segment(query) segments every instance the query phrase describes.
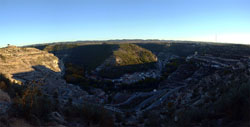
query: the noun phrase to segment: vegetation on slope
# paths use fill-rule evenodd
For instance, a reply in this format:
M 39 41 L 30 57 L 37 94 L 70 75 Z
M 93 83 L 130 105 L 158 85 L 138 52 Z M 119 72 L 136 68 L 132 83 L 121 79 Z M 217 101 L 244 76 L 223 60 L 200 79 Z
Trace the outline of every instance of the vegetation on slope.
M 115 57 L 116 61 L 116 65 L 122 66 L 129 65 L 142 64 L 147 63 L 156 62 L 157 60 L 156 56 L 150 51 L 146 49 L 140 47 L 134 44 L 100 44 L 90 45 L 70 44 L 55 44 L 51 45 L 45 46 L 43 50 L 54 53 L 54 54 L 60 58 L 63 58 L 66 54 L 68 58 L 64 58 L 66 63 L 70 62 L 77 65 L 81 65 L 81 66 L 86 68 L 87 69 L 95 69 L 97 66 L 102 64 L 106 59 L 112 55 Z
M 134 44 L 120 44 L 119 46 L 120 48 L 119 49 L 114 51 L 113 55 L 114 59 L 105 63 L 106 65 L 99 73 L 102 77 L 109 78 L 118 78 L 123 75 L 127 73 L 132 73 L 136 72 L 145 71 L 149 69 L 151 69 L 155 67 L 154 65 L 157 61 L 157 57 L 150 51 L 139 46 Z
M 48 117 L 49 113 L 53 110 L 55 110 L 55 106 L 52 100 L 43 94 L 39 88 L 34 85 L 26 86 L 28 85 L 18 85 L 10 82 L 4 75 L 0 75 L 0 89 L 1 89 L 9 94 L 13 103 L 13 104 L 10 110 L 10 114 L 14 114 L 14 116 L 26 119 L 34 124 L 40 124 L 40 122 L 44 122 L 48 121 Z
M 54 45 L 47 45 L 46 48 L 45 46 L 43 50 L 50 52 L 64 50 L 73 48 L 79 46 L 75 44 L 56 44 Z
M 10 108 L 5 117 L 0 117 L 0 124 L 4 126 L 8 126 L 10 123 L 9 119 L 17 117 L 18 118 L 25 119 L 35 126 L 48 126 L 47 123 L 54 122 L 50 115 L 53 112 L 58 112 L 64 115 L 65 119 L 68 123 L 73 122 L 74 118 L 81 119 L 83 125 L 89 126 L 91 125 L 96 126 L 109 127 L 113 127 L 114 125 L 112 114 L 105 109 L 101 106 L 97 106 L 86 103 L 77 105 L 73 105 L 70 101 L 63 107 L 59 104 L 58 100 L 58 96 L 51 97 L 43 93 L 41 89 L 35 84 L 18 85 L 10 82 L 4 75 L 0 74 L 0 93 L 2 93 L 1 90 L 2 90 L 8 94 L 13 102 Z M 1 96 L 3 100 L 3 95 L 1 95 Z M 5 114 L 0 114 L 1 116 Z
M 205 108 L 204 106 L 198 107 L 200 108 L 194 108 L 188 109 L 182 113 L 180 117 L 180 121 L 178 122 L 178 126 L 191 126 L 196 124 L 199 123 L 203 126 L 215 126 L 219 124 L 215 122 L 218 119 L 222 120 L 221 121 L 220 126 L 226 126 L 224 125 L 231 126 L 247 126 L 249 125 L 250 117 L 250 82 L 246 82 L 248 83 L 236 84 L 228 86 L 225 86 L 222 88 L 226 90 L 223 92 L 222 96 L 217 99 L 209 108 Z M 215 112 L 210 112 L 213 111 Z
M 156 62 L 157 60 L 156 56 L 150 51 L 140 47 L 134 44 L 119 44 L 120 48 L 118 50 L 114 51 L 114 55 L 116 60 L 116 64 L 120 66 L 131 65 L 139 64 L 143 64 L 147 63 Z
M 220 57 L 229 58 L 238 58 L 239 56 L 243 56 L 250 53 L 249 46 L 245 45 L 233 44 L 213 43 L 197 42 L 164 42 L 162 43 L 139 43 L 138 45 L 153 52 L 154 53 L 159 54 L 157 53 L 172 54 L 177 55 L 182 57 L 186 57 L 187 56 L 192 55 L 196 52 L 203 55 L 208 54 Z
M 58 57 L 64 60 L 65 65 L 73 65 L 77 68 L 84 70 L 81 77 L 79 74 L 70 74 L 70 76 L 66 75 L 69 79 L 75 77 L 79 77 L 73 80 L 82 80 L 82 77 L 86 71 L 93 70 L 105 62 L 109 58 L 113 56 L 115 58 L 108 62 L 110 66 L 103 69 L 100 73 L 100 75 L 106 78 L 116 78 L 121 76 L 126 73 L 132 73 L 138 71 L 143 71 L 153 67 L 153 65 L 157 60 L 156 56 L 150 51 L 146 49 L 142 48 L 137 45 L 133 44 L 94 44 L 88 45 L 78 44 L 65 43 L 67 44 L 55 44 L 46 46 L 43 50 L 45 50 L 54 53 Z M 67 71 L 67 67 L 71 66 L 65 66 Z M 65 73 L 68 74 L 70 73 Z

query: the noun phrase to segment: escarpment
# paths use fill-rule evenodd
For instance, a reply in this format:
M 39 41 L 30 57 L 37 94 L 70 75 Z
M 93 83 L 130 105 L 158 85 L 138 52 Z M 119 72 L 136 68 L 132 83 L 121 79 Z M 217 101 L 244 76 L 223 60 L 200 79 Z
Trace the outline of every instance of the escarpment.
M 39 66 L 43 66 L 45 68 L 54 72 L 60 72 L 61 70 L 59 66 L 59 59 L 55 56 L 52 54 L 45 51 L 42 51 L 35 48 L 25 48 L 13 46 L 8 46 L 8 47 L 0 49 L 0 73 L 1 73 L 7 76 L 10 80 L 15 81 L 15 79 L 13 79 L 13 75 L 21 73 L 26 73 L 30 72 L 35 71 L 35 68 Z

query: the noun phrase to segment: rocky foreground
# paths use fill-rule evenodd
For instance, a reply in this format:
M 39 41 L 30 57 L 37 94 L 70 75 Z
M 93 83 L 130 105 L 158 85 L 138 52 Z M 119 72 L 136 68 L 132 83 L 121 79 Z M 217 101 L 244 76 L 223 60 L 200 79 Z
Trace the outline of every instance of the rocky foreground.
M 123 120 L 116 126 L 197 126 L 249 126 L 250 122 L 242 122 L 241 116 L 249 119 L 250 114 L 248 105 L 249 107 L 250 91 L 250 84 L 249 80 L 250 76 L 250 57 L 246 56 L 241 56 L 241 58 L 231 59 L 208 55 L 199 55 L 195 54 L 187 57 L 182 63 L 178 65 L 174 71 L 170 72 L 165 79 L 160 82 L 159 88 L 149 92 L 137 92 L 129 95 L 125 93 L 117 93 L 114 98 L 118 103 L 105 106 L 115 112 L 123 113 L 125 114 L 129 112 L 129 115 L 124 115 L 124 118 L 129 117 L 125 120 Z M 167 66 L 169 66 L 174 63 L 168 59 Z M 238 109 L 240 105 L 245 108 Z M 126 97 L 126 99 L 121 100 Z
M 12 46 L 0 49 L 0 70 L 5 76 L 0 75 L 0 125 L 4 127 L 17 127 L 18 125 L 29 126 L 60 126 L 75 127 L 102 126 L 106 127 L 119 126 L 125 126 L 129 127 L 134 126 L 150 127 L 157 126 L 161 127 L 168 126 L 178 127 L 191 126 L 199 127 L 206 126 L 224 126 L 228 127 L 235 126 L 249 126 L 250 114 L 250 80 L 250 55 L 246 52 L 241 55 L 224 54 L 208 53 L 196 53 L 184 57 L 170 53 L 158 53 L 163 56 L 158 55 L 157 69 L 161 72 L 161 78 L 155 80 L 154 89 L 150 90 L 133 91 L 133 86 L 128 86 L 120 91 L 121 84 L 109 89 L 107 93 L 96 87 L 81 87 L 78 85 L 69 84 L 63 79 L 64 65 L 52 54 L 32 48 L 21 48 Z M 143 87 L 147 85 L 146 80 L 138 87 Z M 7 80 L 12 80 L 12 84 Z M 101 82 L 91 82 L 95 84 Z M 152 85 L 153 81 L 148 83 Z
M 28 94 L 35 94 L 36 91 L 40 91 L 45 100 L 50 100 L 53 105 L 59 110 L 64 109 L 67 104 L 77 105 L 77 106 L 81 105 L 85 102 L 95 103 L 96 104 L 103 103 L 105 98 L 99 98 L 99 94 L 104 92 L 100 89 L 99 92 L 93 92 L 92 96 L 78 86 L 66 83 L 66 82 L 63 78 L 63 74 L 62 74 L 64 67 L 63 63 L 55 56 L 53 54 L 33 48 L 24 48 L 13 46 L 8 46 L 8 47 L 0 49 L 0 72 L 6 79 L 0 77 L 0 119 L 10 119 L 12 123 L 5 124 L 0 122 L 1 127 L 5 125 L 8 126 L 18 127 L 21 121 L 22 126 L 33 126 L 29 122 L 23 119 L 18 118 L 14 117 L 9 118 L 9 112 L 15 113 L 13 106 L 16 106 L 17 100 L 21 101 Z M 48 117 L 51 121 L 55 121 L 60 124 L 64 124 L 66 123 L 61 113 L 56 112 L 52 112 Z M 14 84 L 19 84 L 17 85 L 11 86 L 7 80 Z M 30 98 L 26 98 L 28 102 L 31 101 Z M 30 95 L 33 96 L 42 96 L 40 95 Z M 18 94 L 22 97 L 20 100 Z M 23 102 L 23 106 L 27 102 Z M 36 109 L 38 111 L 42 109 Z M 7 91 L 5 92 L 1 90 Z

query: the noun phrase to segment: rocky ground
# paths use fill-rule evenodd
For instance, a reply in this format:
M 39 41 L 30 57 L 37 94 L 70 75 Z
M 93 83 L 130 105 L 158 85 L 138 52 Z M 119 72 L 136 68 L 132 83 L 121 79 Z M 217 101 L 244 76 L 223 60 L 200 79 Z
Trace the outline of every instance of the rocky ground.
M 120 126 L 145 126 L 145 122 L 140 122 L 141 117 L 145 117 L 145 113 L 150 112 L 158 113 L 159 120 L 173 119 L 174 124 L 169 126 L 176 126 L 178 122 L 182 122 L 183 117 L 182 115 L 185 111 L 204 108 L 214 115 L 217 113 L 209 109 L 214 106 L 215 101 L 219 98 L 223 97 L 223 90 L 236 83 L 240 84 L 247 81 L 250 77 L 249 58 L 239 60 L 235 59 L 226 59 L 217 57 L 209 56 L 210 57 L 196 55 L 188 58 L 185 64 L 181 65 L 172 73 L 164 80 L 160 84 L 159 89 L 155 90 L 151 92 L 140 92 L 132 94 L 129 98 L 117 104 L 109 105 L 107 106 L 112 107 L 116 107 L 112 109 L 116 112 L 123 112 L 125 115 L 128 111 L 131 114 L 128 119 L 117 124 Z M 225 123 L 226 118 L 221 115 L 219 120 L 223 120 L 223 123 L 217 121 L 216 125 L 211 125 L 207 124 L 207 126 L 226 126 L 232 122 Z M 162 123 L 162 125 L 157 123 L 157 126 L 168 126 L 170 124 Z M 247 123 L 241 126 L 249 126 L 250 123 Z M 197 124 L 192 126 L 205 126 Z M 249 93 L 246 98 L 250 99 Z M 122 98 L 121 96 L 116 98 Z M 219 118 L 214 118 L 217 120 Z
M 63 64 L 59 64 L 59 59 L 50 53 L 33 48 L 21 48 L 13 46 L 9 46 L 0 50 L 1 55 L 0 62 L 0 73 L 6 76 L 11 82 L 16 83 L 20 85 L 29 87 L 33 86 L 37 87 L 42 90 L 42 93 L 48 97 L 46 98 L 54 99 L 55 94 L 57 98 L 58 104 L 58 109 L 63 109 L 65 105 L 69 103 L 69 101 L 74 105 L 81 105 L 85 102 L 100 104 L 106 102 L 105 93 L 101 90 L 93 89 L 92 95 L 83 90 L 78 86 L 66 83 L 66 82 L 63 78 L 63 73 L 64 69 Z M 8 112 L 11 108 L 12 104 L 11 99 L 8 94 L 4 92 L 0 89 L 0 117 L 2 118 L 11 119 L 12 122 L 6 122 L 12 127 L 18 127 L 18 124 L 22 123 L 21 125 L 24 127 L 28 126 L 33 127 L 27 120 L 18 118 L 8 118 Z M 62 115 L 62 113 L 54 112 L 56 114 L 50 116 L 55 122 L 59 124 L 51 124 L 54 126 L 62 126 L 60 124 L 64 124 L 66 123 Z M 0 81 L 1 85 L 5 85 L 6 83 Z M 2 123 L 0 121 L 0 125 L 7 125 Z M 5 86 L 2 87 L 5 88 Z
M 133 92 L 126 90 L 115 93 L 112 91 L 106 94 L 102 89 L 96 88 L 92 88 L 88 90 L 84 90 L 79 86 L 73 84 L 69 84 L 63 79 L 64 65 L 52 54 L 32 48 L 20 48 L 13 46 L 0 49 L 0 72 L 7 76 L 12 82 L 28 86 L 38 86 L 46 96 L 54 101 L 58 101 L 57 110 L 50 112 L 48 116 L 51 122 L 40 124 L 40 126 L 56 126 L 60 127 L 67 126 L 74 126 L 78 127 L 85 126 L 90 126 L 97 121 L 96 115 L 100 119 L 99 123 L 93 126 L 103 125 L 112 126 L 114 125 L 106 122 L 113 122 L 115 126 L 197 126 L 249 126 L 250 124 L 245 120 L 232 118 L 236 112 L 242 115 L 242 110 L 238 110 L 240 104 L 246 112 L 250 110 L 246 105 L 250 104 L 248 101 L 250 98 L 249 80 L 250 76 L 250 57 L 246 55 L 236 58 L 232 58 L 198 53 L 185 57 L 180 57 L 173 54 L 158 53 L 159 61 L 158 59 L 157 68 L 162 74 L 158 88 L 147 92 L 143 91 Z M 23 118 L 19 118 L 9 114 L 10 111 L 15 101 L 12 96 L 0 89 L 0 125 L 8 127 L 16 127 L 20 125 L 31 127 L 35 125 Z M 85 106 L 86 111 L 77 110 L 77 106 Z M 220 107 L 226 105 L 230 105 L 225 108 L 225 113 Z M 232 102 L 230 101 L 239 98 L 240 102 Z M 5 89 L 4 83 L 0 82 L 1 88 Z M 83 114 L 90 117 L 78 118 Z M 103 108 L 97 108 L 94 106 L 100 106 Z M 229 96 L 228 93 L 235 93 Z M 243 118 L 250 118 L 247 115 Z M 226 110 L 231 108 L 236 110 Z M 241 94 L 245 97 L 240 96 Z M 224 99 L 231 98 L 228 100 Z

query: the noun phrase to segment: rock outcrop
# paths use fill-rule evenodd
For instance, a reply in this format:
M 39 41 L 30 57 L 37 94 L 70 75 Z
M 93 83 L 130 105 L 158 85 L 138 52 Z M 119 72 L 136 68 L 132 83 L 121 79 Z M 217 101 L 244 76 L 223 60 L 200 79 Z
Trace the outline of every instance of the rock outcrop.
M 24 48 L 12 46 L 8 46 L 8 47 L 0 49 L 0 73 L 4 74 L 12 81 L 19 82 L 20 84 L 20 81 L 14 79 L 13 76 L 15 74 L 35 71 L 34 67 L 37 66 L 43 66 L 46 68 L 55 72 L 60 72 L 61 70 L 58 63 L 59 63 L 59 61 L 57 57 L 50 53 L 33 48 Z
M 48 52 L 33 48 L 24 48 L 11 46 L 4 48 L 0 49 L 0 73 L 4 74 L 8 79 L 13 82 L 22 85 L 35 85 L 40 87 L 44 91 L 42 92 L 52 98 L 55 93 L 58 94 L 58 98 L 61 105 L 62 106 L 67 103 L 70 98 L 73 104 L 82 104 L 86 100 L 94 101 L 98 99 L 95 96 L 91 98 L 86 91 L 82 90 L 79 86 L 68 84 L 63 78 L 63 65 L 56 56 Z

